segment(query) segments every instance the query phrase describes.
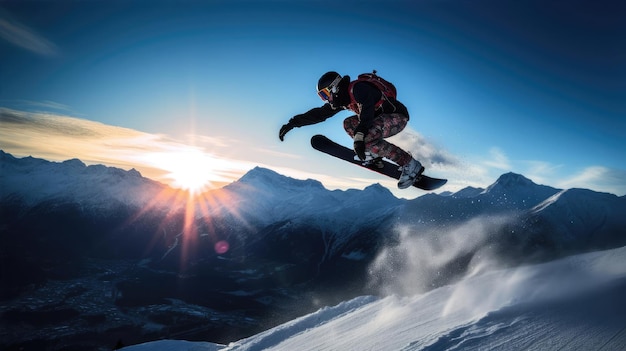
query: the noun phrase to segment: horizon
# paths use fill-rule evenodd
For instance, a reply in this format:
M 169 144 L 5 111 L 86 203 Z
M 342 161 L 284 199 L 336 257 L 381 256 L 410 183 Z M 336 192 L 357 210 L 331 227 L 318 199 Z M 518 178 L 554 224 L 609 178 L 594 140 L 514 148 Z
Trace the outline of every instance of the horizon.
M 622 161 L 626 147 L 626 93 L 622 83 L 626 76 L 626 65 L 620 56 L 626 25 L 619 16 L 622 5 L 610 1 L 547 5 L 539 0 L 521 3 L 484 0 L 470 4 L 456 3 L 397 1 L 380 6 L 375 2 L 330 4 L 314 0 L 296 3 L 204 2 L 111 3 L 17 2 L 0 4 L 0 43 L 3 86 L 0 90 L 0 148 L 17 156 L 32 156 L 52 161 L 77 158 L 88 164 L 96 163 L 126 169 L 135 168 L 145 176 L 178 188 L 218 188 L 235 180 L 257 165 L 291 177 L 319 179 L 328 189 L 362 188 L 379 182 L 397 197 L 414 198 L 426 193 L 415 189 L 397 190 L 394 181 L 334 159 L 310 148 L 309 138 L 320 133 L 343 145 L 353 144 L 341 127 L 345 112 L 320 124 L 292 130 L 281 143 L 277 132 L 290 118 L 322 104 L 314 89 L 319 76 L 330 69 L 352 77 L 375 69 L 398 88 L 398 98 L 408 107 L 411 118 L 406 129 L 389 140 L 409 151 L 425 165 L 427 175 L 449 179 L 441 190 L 454 192 L 469 186 L 484 188 L 505 171 L 522 174 L 534 182 L 562 188 L 578 187 L 621 195 L 626 195 L 626 170 Z M 358 36 L 343 38 L 338 28 L 348 28 Z
M 342 189 L 330 189 L 323 184 L 320 180 L 313 178 L 299 178 L 284 174 L 274 169 L 257 165 L 243 173 L 240 177 L 229 182 L 225 183 L 218 187 L 207 188 L 196 191 L 178 188 L 149 177 L 143 174 L 135 168 L 127 169 L 122 169 L 118 167 L 105 165 L 100 163 L 88 164 L 82 160 L 77 158 L 56 161 L 52 161 L 30 156 L 17 157 L 9 153 L 4 150 L 0 149 L 0 153 L 3 153 L 17 159 L 31 158 L 43 160 L 48 162 L 60 164 L 65 162 L 77 160 L 82 163 L 85 167 L 95 166 L 99 165 L 116 168 L 126 172 L 136 171 L 142 178 L 157 182 L 176 191 L 180 190 L 194 194 L 200 197 L 204 194 L 213 190 L 217 190 L 222 189 L 228 185 L 239 181 L 257 169 L 267 170 L 279 176 L 300 181 L 306 181 L 311 180 L 319 182 L 326 189 L 330 191 L 335 190 L 339 190 L 343 191 L 350 190 L 365 190 L 365 188 L 361 189 L 352 188 Z M 508 171 L 500 174 L 485 187 L 474 187 L 470 186 L 454 191 L 438 189 L 434 191 L 423 191 L 423 194 L 417 197 L 433 193 L 438 195 L 447 194 L 452 195 L 463 190 L 470 188 L 485 190 L 496 183 L 502 178 L 509 175 L 520 176 L 531 181 L 534 184 L 538 186 L 547 186 L 559 191 L 565 191 L 578 188 L 574 187 L 570 188 L 563 188 L 557 187 L 551 184 L 539 183 L 529 178 L 524 174 Z M 402 198 L 393 193 L 393 191 L 380 182 L 375 182 L 365 187 L 378 185 L 386 189 L 397 198 Z M 613 193 L 607 193 L 618 197 L 625 196 Z M 592 189 L 582 188 L 588 190 L 601 193 Z

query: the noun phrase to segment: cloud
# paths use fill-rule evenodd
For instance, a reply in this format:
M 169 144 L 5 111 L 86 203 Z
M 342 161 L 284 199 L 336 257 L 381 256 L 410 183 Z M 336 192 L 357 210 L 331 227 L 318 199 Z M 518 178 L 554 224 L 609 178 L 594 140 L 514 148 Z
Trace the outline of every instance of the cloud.
M 22 100 L 0 100 L 0 103 L 6 104 L 13 107 L 15 109 L 21 109 L 33 111 L 38 111 L 44 113 L 48 113 L 51 111 L 56 111 L 64 113 L 70 113 L 75 114 L 69 106 L 53 101 L 48 100 L 38 101 L 26 100 L 20 99 Z
M 103 131 L 97 132 L 100 128 L 96 128 L 96 124 L 100 127 L 105 125 L 69 117 L 63 117 L 48 113 L 33 113 L 8 109 L 4 108 L 0 108 L 0 121 L 3 125 L 3 135 L 6 135 L 8 139 L 11 139 L 8 132 L 10 130 L 14 133 L 26 136 L 30 133 L 46 133 L 52 135 L 58 135 L 80 137 L 94 137 Z M 22 142 L 27 142 L 27 139 Z M 15 140 L 19 143 L 21 141 Z
M 52 57 L 59 55 L 60 51 L 56 45 L 42 36 L 32 29 L 20 23 L 16 19 L 11 19 L 5 11 L 1 11 L 0 14 L 0 37 L 12 44 L 42 56 Z
M 511 169 L 511 164 L 508 158 L 501 149 L 497 148 L 498 147 L 494 147 L 490 149 L 489 154 L 490 158 L 484 162 L 486 166 L 497 169 L 506 171 Z
M 88 164 L 103 164 L 125 169 L 136 168 L 146 177 L 169 183 L 168 174 L 171 170 L 166 163 L 169 155 L 183 155 L 187 153 L 202 153 L 212 160 L 212 170 L 218 183 L 225 183 L 235 180 L 251 167 L 249 163 L 235 160 L 226 161 L 213 156 L 211 152 L 202 146 L 192 146 L 163 135 L 146 133 L 126 128 L 108 125 L 93 121 L 68 116 L 39 112 L 29 112 L 0 108 L 0 148 L 17 156 L 33 156 L 55 161 L 61 161 L 77 157 Z M 214 138 L 198 136 L 198 140 L 205 145 L 210 144 L 217 150 L 218 146 L 228 144 L 219 138 Z
M 554 178 L 558 171 L 564 166 L 560 165 L 555 165 L 549 162 L 543 161 L 538 161 L 524 161 L 525 167 L 524 175 L 539 184 L 544 184 Z
M 538 184 L 544 184 L 563 189 L 578 188 L 583 188 L 603 192 L 607 192 L 621 196 L 626 194 L 626 170 L 612 168 L 601 166 L 589 166 L 574 174 L 564 171 L 565 164 L 553 164 L 549 162 L 541 161 L 523 161 L 520 165 L 522 169 L 521 173 Z
M 534 160 L 527 160 L 515 162 L 511 166 L 512 170 L 522 174 L 538 184 L 543 184 L 562 189 L 579 188 L 583 188 L 591 190 L 616 194 L 620 196 L 626 194 L 626 170 L 621 169 L 617 169 L 601 166 L 589 166 L 578 172 L 573 174 L 565 170 L 566 164 L 554 164 L 546 161 Z
M 429 140 L 408 126 L 399 134 L 387 139 L 391 142 L 410 152 L 425 165 L 427 175 L 449 179 L 443 190 L 454 192 L 469 186 L 474 187 L 485 187 L 495 181 L 503 170 L 509 170 L 510 163 L 504 152 L 497 148 L 492 148 L 488 156 L 468 159 L 450 152 L 443 147 Z
M 623 195 L 626 194 L 626 170 L 615 169 L 599 166 L 591 166 L 584 169 L 580 172 L 571 176 L 558 181 L 558 186 L 562 188 L 588 188 L 593 190 L 607 192 L 619 195 Z
M 419 133 L 407 127 L 400 133 L 388 139 L 386 139 L 407 151 L 411 152 L 414 157 L 424 163 L 427 168 L 435 167 L 442 169 L 457 168 L 460 164 L 460 160 L 455 156 L 446 151 L 444 148 L 437 145 L 424 137 Z

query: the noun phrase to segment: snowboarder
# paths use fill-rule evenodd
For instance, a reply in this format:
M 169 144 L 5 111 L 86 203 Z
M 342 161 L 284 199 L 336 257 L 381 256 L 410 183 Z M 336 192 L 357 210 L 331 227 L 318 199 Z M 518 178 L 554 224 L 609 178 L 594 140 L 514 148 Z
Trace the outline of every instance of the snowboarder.
M 344 119 L 344 128 L 353 140 L 353 149 L 359 159 L 366 160 L 366 150 L 375 158 L 374 165 L 384 157 L 396 163 L 402 167 L 402 173 L 398 182 L 398 188 L 403 189 L 410 187 L 420 176 L 424 170 L 422 164 L 408 153 L 385 139 L 397 134 L 405 128 L 409 120 L 409 114 L 407 108 L 395 98 L 395 88 L 392 84 L 377 76 L 375 71 L 371 74 L 362 74 L 356 81 L 351 81 L 348 75 L 342 77 L 338 72 L 330 71 L 321 76 L 317 85 L 318 96 L 326 103 L 320 107 L 314 108 L 303 114 L 296 115 L 280 128 L 279 137 L 282 142 L 286 134 L 293 128 L 319 123 L 333 116 L 342 110 L 350 110 L 357 114 Z

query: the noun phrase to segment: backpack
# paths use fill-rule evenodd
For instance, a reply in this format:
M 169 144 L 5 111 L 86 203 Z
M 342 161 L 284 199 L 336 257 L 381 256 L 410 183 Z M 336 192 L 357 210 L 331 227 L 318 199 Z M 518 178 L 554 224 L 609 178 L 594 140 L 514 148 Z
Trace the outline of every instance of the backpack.
M 391 99 L 396 100 L 397 96 L 397 91 L 395 86 L 390 82 L 381 77 L 376 74 L 376 69 L 371 73 L 365 73 L 361 74 L 357 77 L 357 81 L 364 81 L 369 82 L 375 85 L 383 94 L 387 99 Z
M 381 77 L 376 74 L 376 69 L 371 73 L 364 73 L 359 75 L 355 81 L 351 82 L 349 89 L 350 96 L 352 102 L 349 108 L 357 113 L 360 113 L 360 107 L 357 111 L 357 105 L 354 103 L 353 86 L 355 83 L 363 81 L 368 82 L 372 84 L 378 88 L 382 93 L 381 99 L 376 105 L 377 110 L 385 101 L 395 101 L 397 97 L 397 91 L 395 86 L 390 82 Z

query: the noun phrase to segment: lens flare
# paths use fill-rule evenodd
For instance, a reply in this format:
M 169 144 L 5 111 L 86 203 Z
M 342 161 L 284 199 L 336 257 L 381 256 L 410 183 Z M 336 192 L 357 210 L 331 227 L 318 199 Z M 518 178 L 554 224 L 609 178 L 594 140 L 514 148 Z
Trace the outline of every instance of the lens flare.
M 216 242 L 214 246 L 215 252 L 218 254 L 222 254 L 226 253 L 229 249 L 229 243 L 226 241 L 223 240 Z

